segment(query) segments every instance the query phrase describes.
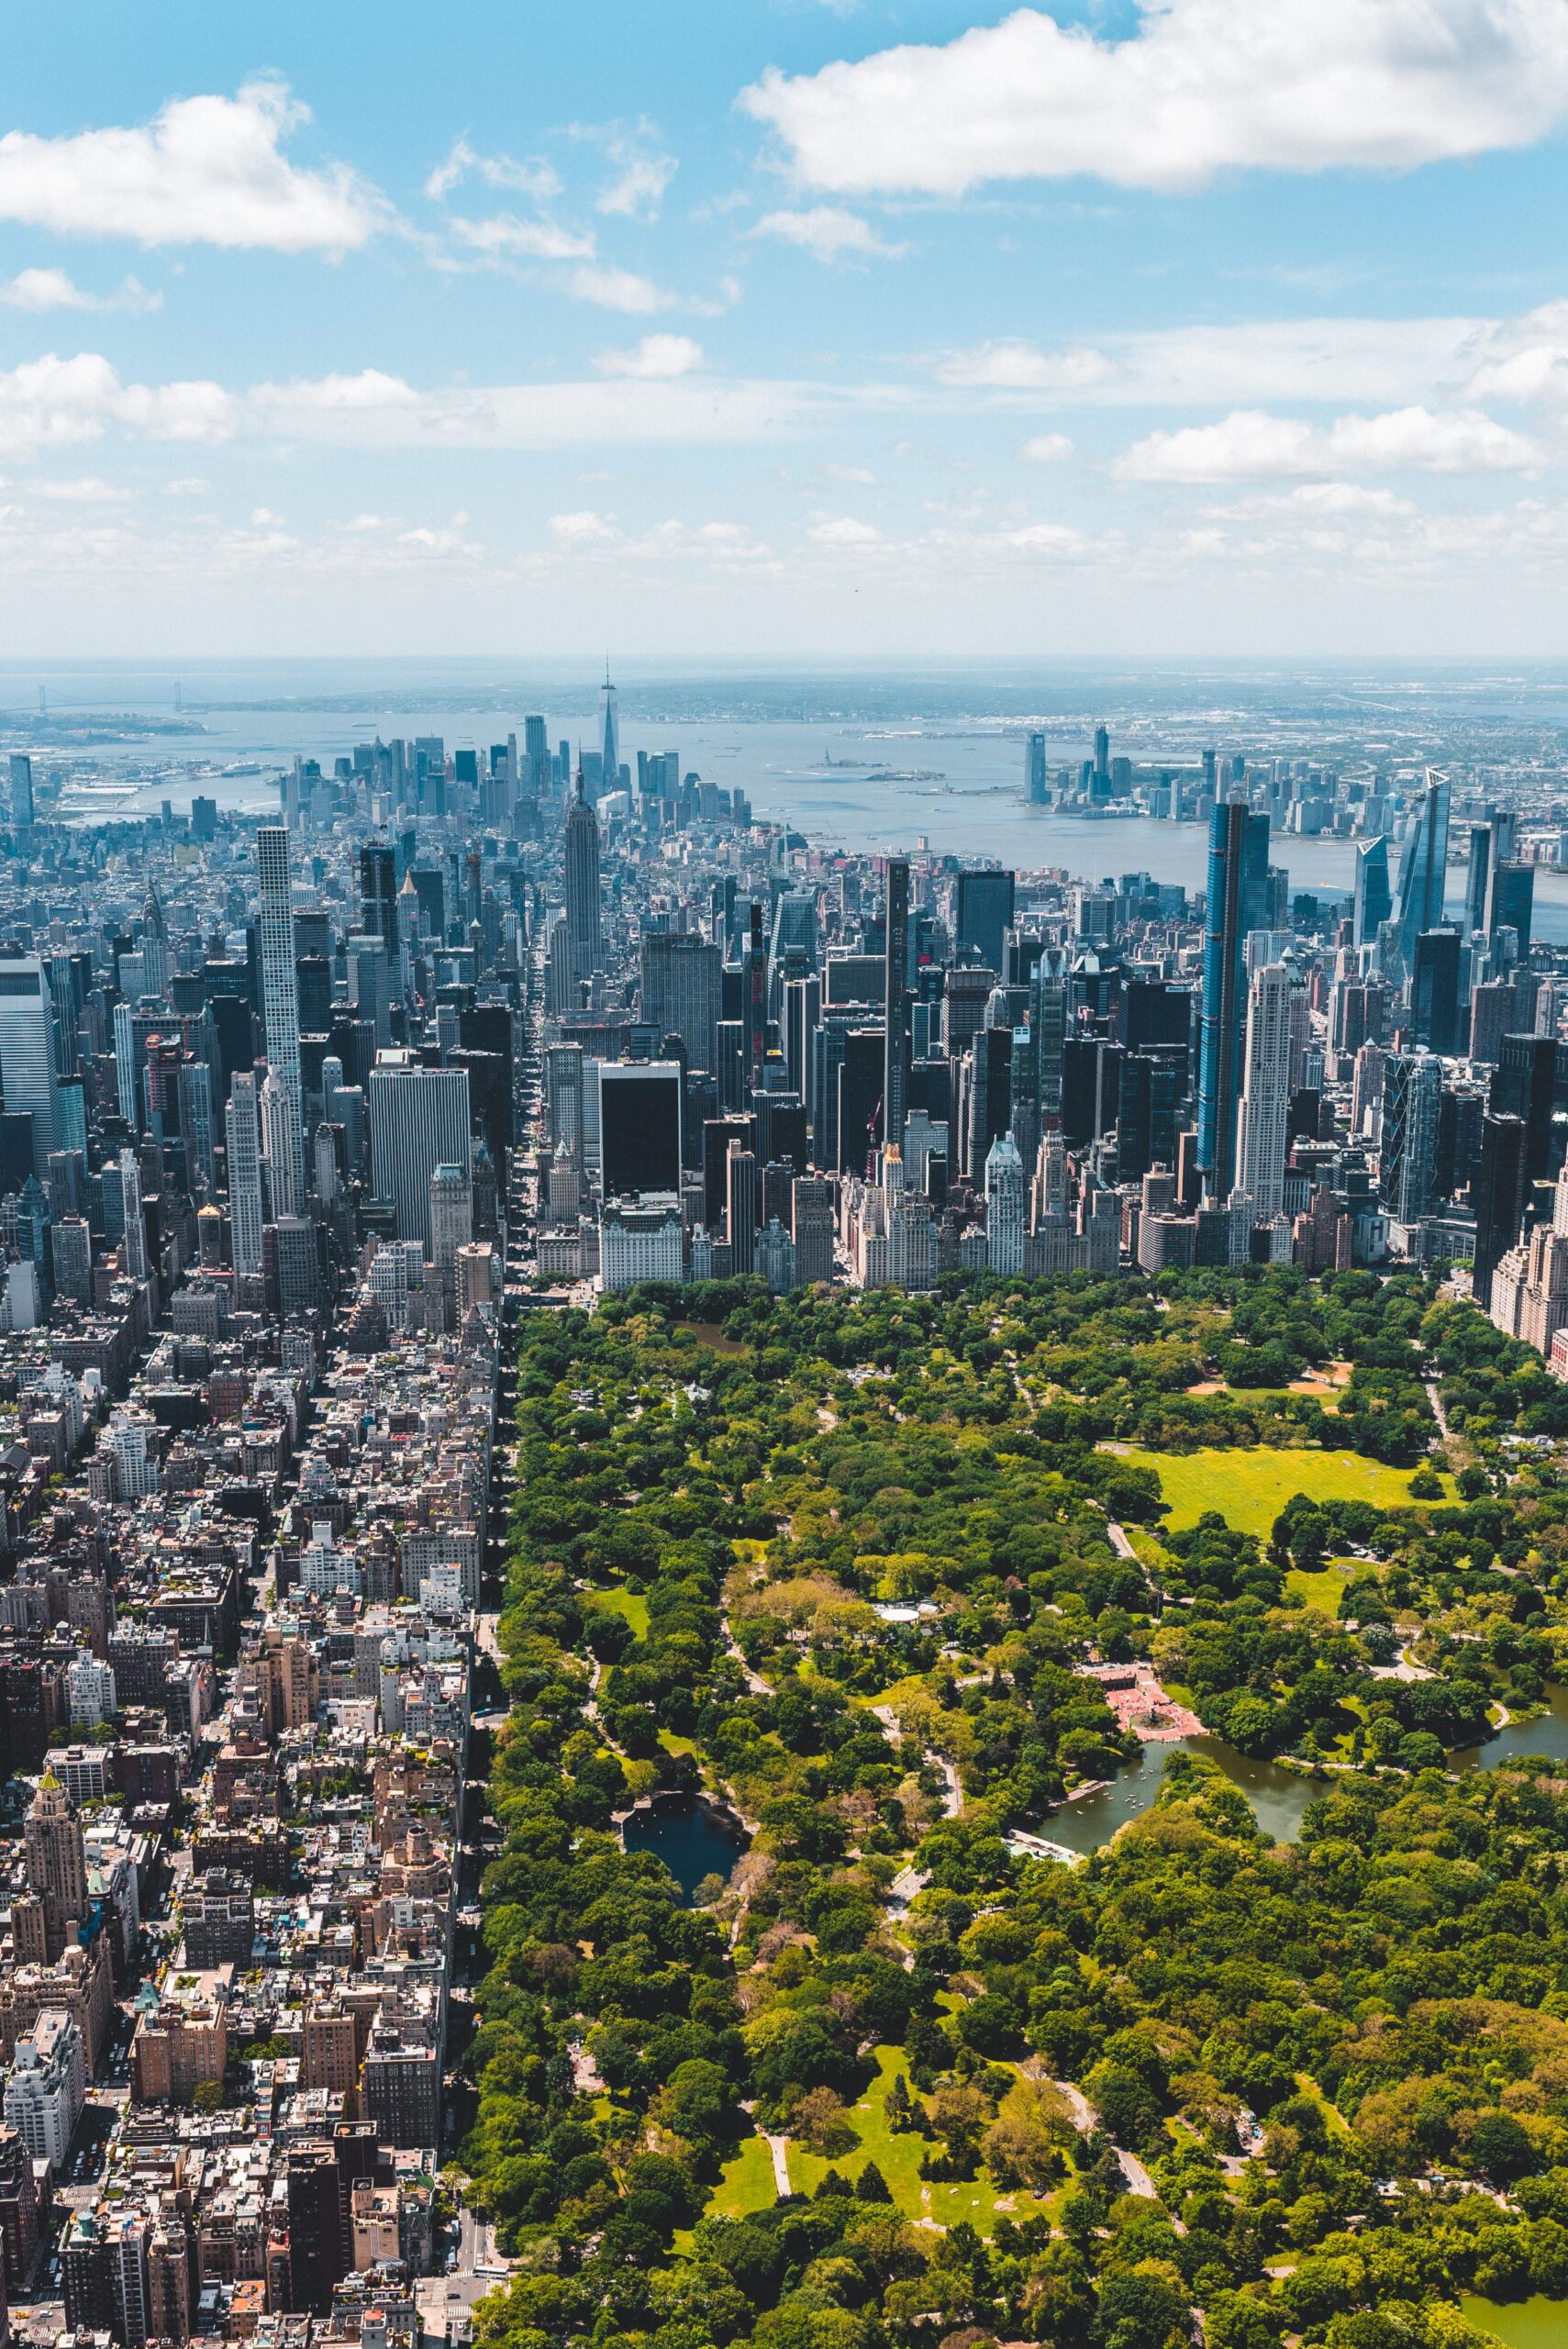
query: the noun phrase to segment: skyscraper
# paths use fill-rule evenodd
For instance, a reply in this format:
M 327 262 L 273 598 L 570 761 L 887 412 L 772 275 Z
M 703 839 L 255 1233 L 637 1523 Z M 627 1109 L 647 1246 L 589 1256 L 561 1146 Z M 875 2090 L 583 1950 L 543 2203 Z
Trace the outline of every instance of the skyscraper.
M 1024 1205 L 1024 1177 L 1019 1153 L 1009 1133 L 995 1140 L 984 1161 L 984 1188 L 987 1208 L 986 1247 L 988 1269 L 1005 1275 L 1018 1275 L 1023 1267 Z
M 24 753 L 12 753 L 9 760 L 10 809 L 11 821 L 18 829 L 29 829 L 34 821 L 34 796 L 30 756 Z
M 1026 734 L 1024 751 L 1024 798 L 1027 804 L 1043 806 L 1049 803 L 1048 774 L 1046 758 L 1046 735 L 1036 731 Z
M 276 1072 L 287 1096 L 291 1131 L 294 1198 L 302 1199 L 305 1192 L 303 1110 L 289 833 L 286 827 L 262 826 L 258 830 L 260 907 L 258 927 L 266 1057 L 270 1067 Z
M 972 961 L 999 974 L 1003 971 L 1005 937 L 1014 918 L 1015 877 L 1012 872 L 972 869 L 959 872 L 956 900 L 956 950 L 959 959 Z
M 583 774 L 579 768 L 574 796 L 567 813 L 564 841 L 564 886 L 568 961 L 573 982 L 589 978 L 604 961 L 601 917 L 599 842 L 596 815 L 585 799 Z
M 439 1164 L 432 1174 L 429 1189 L 430 1262 L 446 1273 L 454 1270 L 458 1248 L 467 1245 L 473 1239 L 473 1188 L 469 1171 L 460 1164 Z
M 395 852 L 390 846 L 367 841 L 361 846 L 359 856 L 361 904 L 361 933 L 380 939 L 387 954 L 395 954 L 399 941 Z
M 1413 965 L 1415 942 L 1421 932 L 1440 927 L 1443 918 L 1449 822 L 1450 785 L 1433 770 L 1428 770 L 1423 796 L 1406 838 L 1399 873 L 1399 914 L 1401 948 L 1407 970 Z
M 1411 1029 L 1416 1043 L 1440 1054 L 1452 1056 L 1460 1052 L 1460 968 L 1462 942 L 1457 930 L 1446 927 L 1422 932 L 1416 940 L 1411 987 Z
M 1389 877 L 1388 843 L 1383 837 L 1356 846 L 1353 915 L 1353 941 L 1356 946 L 1375 945 L 1380 926 L 1391 917 L 1393 907 Z
M 25 1830 L 25 1871 L 28 1887 L 42 1899 L 45 1945 L 49 1963 L 57 1960 L 65 1947 L 68 1926 L 88 1924 L 88 1889 L 83 1835 L 66 1794 L 52 1772 L 46 1772 L 28 1811 Z
M 1283 1209 L 1284 1162 L 1288 1141 L 1288 1113 L 1292 1033 L 1292 988 L 1290 973 L 1283 964 L 1268 963 L 1253 978 L 1249 1002 L 1244 1054 L 1244 1085 L 1239 1110 L 1235 1187 L 1251 1197 L 1259 1219 L 1276 1217 Z
M 52 999 L 39 956 L 0 953 L 0 1082 L 7 1112 L 31 1114 L 36 1171 L 42 1172 L 50 1153 L 60 1147 L 56 1088 L 59 1073 Z
M 293 1121 L 288 1093 L 276 1069 L 269 1068 L 261 1091 L 261 1121 L 263 1154 L 267 1164 L 270 1212 L 268 1220 L 300 1214 L 304 1199 L 295 1181 Z
M 726 1161 L 726 1227 L 732 1274 L 739 1275 L 751 1272 L 755 1265 L 757 1227 L 757 1162 L 753 1152 L 733 1139 L 728 1145 Z
M 681 1185 L 683 1077 L 678 1061 L 604 1063 L 599 1066 L 599 1138 L 602 1195 L 606 1200 L 631 1193 L 679 1192 Z
M 1521 962 L 1528 957 L 1531 939 L 1535 865 L 1507 861 L 1495 861 L 1491 868 L 1485 933 L 1495 945 L 1503 929 L 1511 929 L 1516 934 L 1518 957 Z
M 1203 1006 L 1200 1023 L 1197 1163 L 1206 1198 L 1218 1199 L 1226 1192 L 1234 1165 L 1243 1027 L 1245 938 L 1251 928 L 1261 927 L 1267 885 L 1269 820 L 1266 815 L 1251 815 L 1242 802 L 1218 804 L 1211 817 L 1206 921 Z
M 1380 1178 L 1381 1196 L 1391 1216 L 1407 1227 L 1431 1214 L 1435 1194 L 1434 1176 L 1442 1072 L 1437 1056 L 1423 1052 L 1390 1056 L 1385 1064 Z
M 429 1242 L 429 1186 L 437 1166 L 458 1166 L 466 1176 L 472 1174 L 469 1085 L 465 1071 L 426 1067 L 411 1051 L 395 1049 L 379 1052 L 369 1079 L 369 1118 L 372 1171 L 377 1195 L 394 1208 L 395 1237 Z
M 685 1047 L 689 1066 L 713 1073 L 716 1062 L 717 1024 L 722 1008 L 722 956 L 720 949 L 695 932 L 649 932 L 643 937 L 640 1013 L 643 1023 L 656 1030 L 660 1037 L 679 1034 Z
M 168 978 L 167 933 L 164 915 L 155 883 L 150 882 L 144 905 L 142 925 L 143 990 L 146 996 L 161 1000 L 166 996 Z
M 602 787 L 606 793 L 618 788 L 620 760 L 617 692 L 610 679 L 608 660 L 606 655 L 605 685 L 601 690 L 602 699 L 600 739 Z
M 261 1180 L 261 1146 L 257 1088 L 253 1072 L 238 1072 L 235 1076 L 226 1115 L 228 1175 L 233 1265 L 237 1276 L 259 1275 L 262 1267 L 262 1228 L 264 1218 Z
M 134 1153 L 127 1148 L 121 1152 L 118 1163 L 124 1224 L 123 1239 L 126 1270 L 132 1279 L 145 1280 L 150 1276 L 145 1219 L 142 1207 L 140 1171 Z
M 1480 1159 L 1473 1187 L 1475 1235 L 1471 1289 L 1475 1304 L 1485 1311 L 1490 1308 L 1493 1275 L 1501 1258 L 1518 1240 L 1527 1189 L 1527 1128 L 1522 1118 L 1509 1114 L 1487 1115 L 1482 1119 Z
M 908 1082 L 910 1053 L 907 972 L 909 894 L 909 868 L 906 859 L 893 859 L 888 864 L 885 952 L 885 1041 L 882 1129 L 884 1146 L 901 1146 L 908 1108 Z

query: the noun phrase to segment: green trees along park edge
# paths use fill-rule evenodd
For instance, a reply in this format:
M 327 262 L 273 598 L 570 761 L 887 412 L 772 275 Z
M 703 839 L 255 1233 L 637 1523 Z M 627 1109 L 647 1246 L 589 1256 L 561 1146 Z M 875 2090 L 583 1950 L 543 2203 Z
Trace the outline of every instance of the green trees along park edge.
M 1069 2349 L 1163 2349 L 1203 2334 L 1212 2348 L 1459 2349 L 1462 2293 L 1568 2292 L 1568 1787 L 1546 1765 L 1456 1776 L 1447 1759 L 1498 1704 L 1527 1712 L 1549 1689 L 1568 1642 L 1568 1488 L 1551 1459 L 1506 1442 L 1562 1428 L 1564 1396 L 1536 1361 L 1422 1281 L 1275 1273 L 947 1284 L 935 1296 L 654 1292 L 528 1320 L 520 1343 L 517 1485 L 501 1638 L 512 1714 L 495 1742 L 489 1791 L 505 1847 L 486 1872 L 475 2120 L 462 2158 L 519 2271 L 480 2311 L 483 2349 L 630 2341 L 659 2349 L 880 2349 L 883 2343 L 1040 2340 Z M 1202 1754 L 1173 1753 L 1156 1804 L 1082 1866 L 1030 1858 L 1010 1837 L 1050 1832 L 1052 1805 L 1135 1752 L 1082 1661 L 1146 1657 L 1207 1726 L 1252 1754 L 1295 1757 L 1319 1771 L 1298 1843 L 1265 1840 L 1242 1798 Z M 1172 1532 L 1156 1477 L 1104 1445 L 1274 1447 L 1301 1481 L 1265 1540 L 1209 1518 Z M 703 1787 L 744 1816 L 751 1841 L 731 1880 L 689 1908 L 657 1859 L 621 1851 L 615 1818 L 641 1794 Z M 1463 1462 L 1455 1502 L 1434 1478 L 1395 1509 L 1312 1497 L 1325 1444 L 1411 1467 L 1433 1439 L 1426 1379 L 1437 1378 Z M 1351 1365 L 1332 1412 L 1290 1382 L 1326 1362 Z M 799 2191 L 776 2200 L 770 2135 Z

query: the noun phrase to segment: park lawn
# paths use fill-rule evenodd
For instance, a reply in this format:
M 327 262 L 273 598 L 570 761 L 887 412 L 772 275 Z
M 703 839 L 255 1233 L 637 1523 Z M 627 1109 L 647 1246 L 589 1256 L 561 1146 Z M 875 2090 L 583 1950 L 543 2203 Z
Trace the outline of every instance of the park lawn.
M 645 1639 L 649 1627 L 649 1606 L 646 1595 L 619 1586 L 613 1586 L 585 1594 L 591 1604 L 621 1616 L 628 1622 L 638 1639 Z
M 704 2215 L 739 2219 L 762 2209 L 771 2208 L 776 2199 L 776 2185 L 771 2151 L 764 2138 L 756 2134 L 745 2140 L 737 2154 L 723 2165 L 718 2184 Z
M 1362 1499 L 1381 1508 L 1407 1505 L 1412 1470 L 1395 1468 L 1351 1453 L 1307 1448 L 1283 1450 L 1267 1447 L 1200 1449 L 1187 1455 L 1129 1447 L 1125 1455 L 1130 1464 L 1153 1471 L 1160 1480 L 1173 1531 L 1194 1525 L 1206 1511 L 1217 1510 L 1234 1530 L 1268 1541 L 1275 1519 L 1294 1494 L 1303 1494 L 1314 1501 Z M 1451 1475 L 1441 1475 L 1445 1499 L 1453 1504 L 1458 1497 Z
M 894 2076 L 903 2072 L 907 2086 L 907 2058 L 902 2047 L 881 2045 L 874 2050 L 878 2074 L 863 2099 L 848 2111 L 847 2119 L 861 2141 L 851 2153 L 829 2161 L 790 2141 L 786 2151 L 792 2189 L 810 2196 L 830 2168 L 853 2182 L 870 2159 L 876 2163 L 902 2215 L 911 2221 L 932 2220 L 946 2229 L 965 2219 L 985 2236 L 995 2232 L 998 2197 L 984 2173 L 969 2183 L 931 2182 L 919 2176 L 919 2162 L 933 2143 L 914 2132 L 894 2133 L 885 2123 L 885 2099 Z M 1001 2198 L 1004 2213 L 1013 2208 L 1017 2198 L 1009 2193 Z
M 673 1755 L 695 1755 L 698 1751 L 695 1742 L 679 1734 L 662 1729 L 658 1732 L 658 1742 L 664 1751 Z
M 1337 1616 L 1340 1598 L 1356 1569 L 1351 1564 L 1331 1561 L 1315 1574 L 1293 1569 L 1285 1577 L 1285 1594 L 1287 1600 L 1298 1606 L 1314 1608 L 1332 1617 Z

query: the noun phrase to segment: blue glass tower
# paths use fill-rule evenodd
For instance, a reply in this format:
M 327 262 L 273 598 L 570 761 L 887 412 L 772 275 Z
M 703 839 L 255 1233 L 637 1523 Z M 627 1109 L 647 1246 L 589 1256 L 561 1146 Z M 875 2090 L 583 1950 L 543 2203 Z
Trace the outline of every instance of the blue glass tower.
M 1269 818 L 1237 802 L 1217 805 L 1211 818 L 1206 923 L 1203 1004 L 1200 1024 L 1197 1158 L 1205 1197 L 1224 1200 L 1232 1186 L 1246 996 L 1243 943 L 1249 931 L 1264 926 L 1268 894 Z

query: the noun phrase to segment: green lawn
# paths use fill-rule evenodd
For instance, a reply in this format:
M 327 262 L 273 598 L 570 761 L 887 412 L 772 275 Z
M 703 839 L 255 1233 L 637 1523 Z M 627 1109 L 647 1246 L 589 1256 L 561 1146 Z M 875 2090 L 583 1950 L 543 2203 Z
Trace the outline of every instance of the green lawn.
M 984 2235 L 994 2232 L 998 2204 L 995 2189 L 984 2173 L 971 2183 L 942 2183 L 921 2178 L 918 2163 L 929 2149 L 928 2141 L 914 2132 L 894 2134 L 885 2124 L 885 2099 L 894 2074 L 903 2072 L 907 2081 L 906 2058 L 903 2048 L 883 2045 L 874 2051 L 878 2075 L 862 2100 L 851 2109 L 848 2119 L 861 2141 L 851 2153 L 830 2162 L 790 2142 L 786 2157 L 793 2189 L 810 2196 L 830 2167 L 852 2182 L 869 2159 L 876 2161 L 900 2212 L 908 2220 L 930 2219 L 946 2228 L 966 2219 Z M 1004 2212 L 1014 2208 L 1014 2196 L 1001 2197 Z M 1020 2199 L 1031 2210 L 1035 2207 L 1027 2196 Z
M 649 1608 L 646 1595 L 618 1586 L 614 1586 L 584 1594 L 590 1604 L 621 1616 L 629 1623 L 638 1639 L 646 1638 L 649 1625 Z
M 1350 1452 L 1308 1449 L 1281 1450 L 1262 1446 L 1245 1449 L 1205 1448 L 1189 1454 L 1164 1453 L 1129 1446 L 1126 1456 L 1132 1463 L 1159 1475 L 1173 1531 L 1191 1525 L 1207 1510 L 1218 1510 L 1235 1530 L 1267 1539 L 1277 1515 L 1294 1494 L 1301 1493 L 1315 1500 L 1364 1499 L 1382 1508 L 1406 1504 L 1412 1470 L 1393 1468 Z M 1451 1475 L 1441 1477 L 1446 1499 L 1458 1499 Z
M 1285 1577 L 1286 1600 L 1296 1606 L 1314 1608 L 1326 1614 L 1337 1617 L 1340 1598 L 1356 1569 L 1351 1564 L 1331 1562 L 1314 1574 L 1293 1569 Z
M 776 2187 L 770 2148 L 762 2137 L 754 2135 L 744 2142 L 736 2156 L 723 2166 L 720 2181 L 704 2215 L 740 2219 L 753 2211 L 771 2207 L 776 2199 Z

